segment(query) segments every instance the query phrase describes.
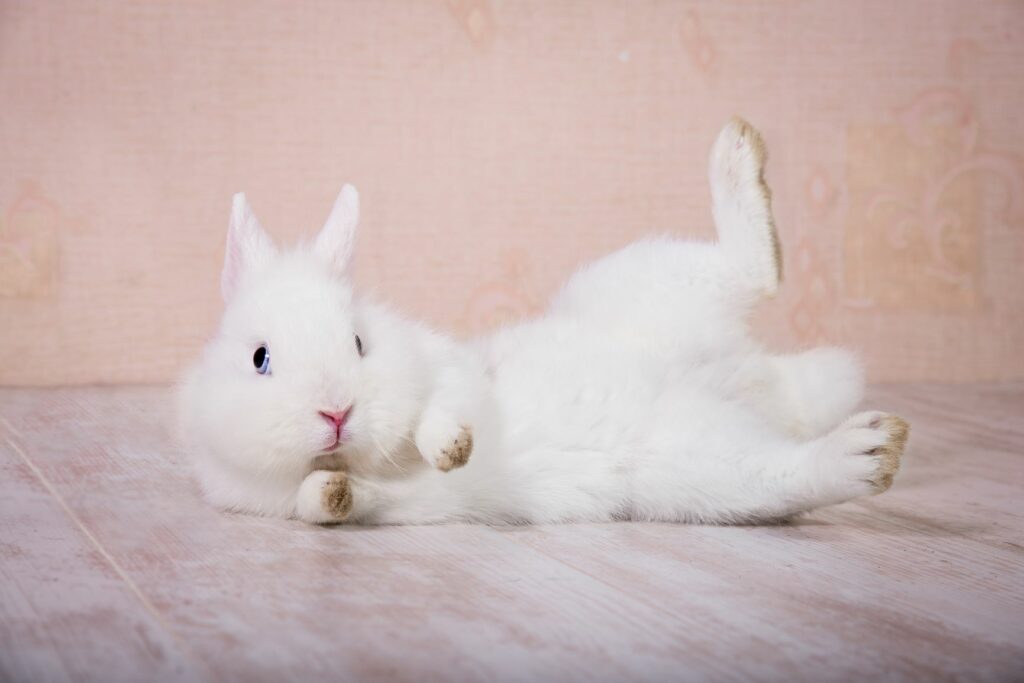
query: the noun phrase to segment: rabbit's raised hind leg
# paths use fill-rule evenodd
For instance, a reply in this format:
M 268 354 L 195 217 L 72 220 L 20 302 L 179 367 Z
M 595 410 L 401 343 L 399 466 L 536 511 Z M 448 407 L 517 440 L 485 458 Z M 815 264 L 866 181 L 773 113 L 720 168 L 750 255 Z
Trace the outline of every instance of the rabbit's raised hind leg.
M 737 117 L 730 121 L 719 134 L 712 149 L 709 166 L 709 179 L 716 228 L 733 284 L 739 290 L 753 292 L 760 297 L 776 294 L 783 275 L 782 251 L 771 208 L 771 192 L 765 180 L 766 149 L 760 134 L 747 122 Z
M 764 180 L 765 147 L 757 131 L 741 119 L 734 119 L 720 133 L 711 152 L 709 174 L 718 242 L 697 242 L 668 238 L 644 239 L 582 268 L 569 281 L 553 302 L 550 313 L 601 324 L 612 323 L 642 334 L 675 338 L 697 334 L 715 340 L 740 326 L 753 305 L 776 292 L 782 276 L 781 250 L 771 211 L 769 190 Z

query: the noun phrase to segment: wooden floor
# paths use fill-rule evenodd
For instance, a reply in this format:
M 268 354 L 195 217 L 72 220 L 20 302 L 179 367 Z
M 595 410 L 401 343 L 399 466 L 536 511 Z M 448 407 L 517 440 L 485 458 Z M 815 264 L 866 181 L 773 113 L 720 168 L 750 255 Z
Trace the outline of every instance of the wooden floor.
M 1024 384 L 964 387 L 908 386 L 875 389 L 869 405 L 901 412 L 914 424 L 909 451 L 894 488 L 883 496 L 824 510 L 785 526 L 719 528 L 627 523 L 523 528 L 468 526 L 389 528 L 325 528 L 218 513 L 202 503 L 172 438 L 172 403 L 163 389 L 0 390 L 0 678 L 19 681 L 310 680 L 492 681 L 831 680 L 1023 680 L 1024 660 Z

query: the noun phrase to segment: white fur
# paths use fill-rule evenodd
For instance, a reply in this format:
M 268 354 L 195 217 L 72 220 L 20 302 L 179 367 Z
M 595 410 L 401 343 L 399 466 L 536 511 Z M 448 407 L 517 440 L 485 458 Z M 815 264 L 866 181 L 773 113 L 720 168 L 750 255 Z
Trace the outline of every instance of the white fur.
M 458 520 L 509 523 L 628 519 L 717 522 L 765 522 L 880 490 L 881 451 L 896 438 L 884 416 L 870 412 L 843 422 L 862 397 L 863 375 L 855 358 L 840 349 L 818 349 L 790 356 L 770 356 L 749 337 L 745 320 L 752 306 L 775 291 L 780 273 L 757 133 L 739 121 L 723 129 L 712 153 L 711 178 L 720 243 L 693 243 L 667 238 L 643 240 L 582 269 L 571 278 L 543 316 L 463 345 L 354 295 L 345 277 L 357 223 L 358 197 L 347 185 L 315 244 L 277 254 L 241 196 L 236 197 L 225 265 L 226 310 L 219 332 L 181 384 L 180 399 L 183 433 L 195 456 L 198 477 L 209 500 L 224 508 L 276 516 L 296 516 L 311 522 L 434 523 Z M 323 508 L 323 492 L 337 469 L 347 471 L 353 507 L 342 517 Z M 467 427 L 475 443 L 468 465 L 446 473 L 434 467 Z M 350 439 L 326 454 L 334 433 L 318 412 L 351 406 Z M 250 359 L 262 342 L 270 348 L 271 375 L 257 375 Z M 354 334 L 366 345 L 364 358 L 355 351 Z

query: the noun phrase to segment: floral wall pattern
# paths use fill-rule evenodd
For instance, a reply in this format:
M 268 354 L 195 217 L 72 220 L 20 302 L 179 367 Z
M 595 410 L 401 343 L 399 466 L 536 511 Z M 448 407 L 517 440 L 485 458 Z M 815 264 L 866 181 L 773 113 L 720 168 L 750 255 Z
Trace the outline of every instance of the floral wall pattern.
M 755 325 L 770 346 L 847 345 L 863 352 L 872 381 L 1024 379 L 1024 82 L 1024 4 L 1011 0 L 835 3 L 788 0 L 773 3 L 456 0 L 173 3 L 37 2 L 0 1 L 0 353 L 0 384 L 29 385 L 171 381 L 211 332 L 219 314 L 218 276 L 230 194 L 245 189 L 269 232 L 286 243 L 316 230 L 343 181 L 359 185 L 365 213 L 354 277 L 362 288 L 440 327 L 468 336 L 536 312 L 576 265 L 652 232 L 707 239 L 713 235 L 705 177 L 707 151 L 720 124 L 737 112 L 761 128 L 770 149 L 769 175 L 786 261 L 784 292 L 758 312 Z

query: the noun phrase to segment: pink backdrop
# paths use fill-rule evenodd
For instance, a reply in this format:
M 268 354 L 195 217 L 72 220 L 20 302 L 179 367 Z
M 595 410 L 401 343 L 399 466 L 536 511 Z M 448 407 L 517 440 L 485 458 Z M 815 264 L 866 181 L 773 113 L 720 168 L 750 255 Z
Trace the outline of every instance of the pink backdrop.
M 365 210 L 355 279 L 387 300 L 437 325 L 469 333 L 538 309 L 573 266 L 652 231 L 707 237 L 712 235 L 705 177 L 706 150 L 726 117 L 739 112 L 762 129 L 772 155 L 768 172 L 788 265 L 784 295 L 763 310 L 758 325 L 773 344 L 843 343 L 863 351 L 874 381 L 924 379 L 959 381 L 1024 378 L 1024 4 L 1018 1 L 836 2 L 500 2 L 480 0 L 402 2 L 0 2 L 0 384 L 167 382 L 195 353 L 219 316 L 218 276 L 231 192 L 244 189 L 273 236 L 289 242 L 318 228 L 343 181 L 359 185 Z

